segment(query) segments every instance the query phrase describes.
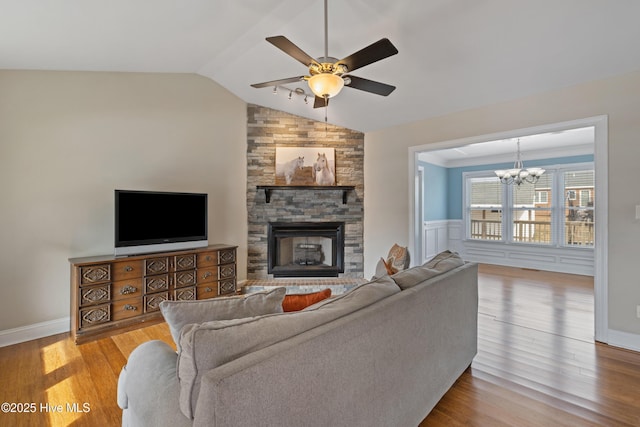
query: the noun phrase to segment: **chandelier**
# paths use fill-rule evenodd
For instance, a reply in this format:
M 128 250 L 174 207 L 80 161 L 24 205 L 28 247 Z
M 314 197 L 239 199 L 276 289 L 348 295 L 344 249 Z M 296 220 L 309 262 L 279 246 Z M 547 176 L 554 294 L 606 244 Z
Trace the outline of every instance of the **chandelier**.
M 502 183 L 507 185 L 514 184 L 518 186 L 524 182 L 531 183 L 536 183 L 540 177 L 544 174 L 545 170 L 541 168 L 530 168 L 524 169 L 521 159 L 520 146 L 520 138 L 517 141 L 517 155 L 516 160 L 512 169 L 504 170 L 496 170 L 495 173 Z

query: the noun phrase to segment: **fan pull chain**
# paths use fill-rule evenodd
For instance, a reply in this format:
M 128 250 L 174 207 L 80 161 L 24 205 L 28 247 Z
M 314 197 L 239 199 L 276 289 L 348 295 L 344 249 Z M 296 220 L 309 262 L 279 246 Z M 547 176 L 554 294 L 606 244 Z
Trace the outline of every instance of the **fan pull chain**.
M 327 136 L 328 130 L 328 97 L 326 96 L 324 97 L 325 101 L 325 137 Z

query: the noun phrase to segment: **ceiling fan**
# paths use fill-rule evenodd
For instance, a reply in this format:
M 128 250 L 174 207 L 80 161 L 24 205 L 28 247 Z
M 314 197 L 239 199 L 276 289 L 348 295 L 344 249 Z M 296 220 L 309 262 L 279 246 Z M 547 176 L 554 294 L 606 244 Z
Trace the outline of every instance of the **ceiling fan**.
M 388 96 L 396 87 L 352 75 L 351 72 L 368 65 L 399 53 L 396 48 L 386 37 L 340 60 L 328 56 L 328 23 L 327 0 L 324 0 L 324 21 L 325 27 L 324 56 L 314 59 L 285 37 L 281 35 L 266 38 L 266 40 L 307 67 L 310 75 L 305 75 L 270 81 L 250 85 L 255 88 L 274 87 L 284 84 L 306 81 L 315 96 L 314 108 L 327 107 L 329 99 L 337 95 L 344 86 L 384 96 Z

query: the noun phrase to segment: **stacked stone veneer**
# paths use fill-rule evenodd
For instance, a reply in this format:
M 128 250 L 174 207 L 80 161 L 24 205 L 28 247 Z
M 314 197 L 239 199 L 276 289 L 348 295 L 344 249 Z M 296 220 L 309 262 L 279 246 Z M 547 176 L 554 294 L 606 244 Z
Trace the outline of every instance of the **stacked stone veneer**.
M 363 277 L 364 266 L 363 249 L 364 147 L 364 134 L 359 132 L 288 114 L 284 112 L 250 104 L 247 111 L 247 183 L 248 245 L 247 279 L 258 279 L 273 278 L 267 272 L 267 223 L 272 222 L 340 221 L 345 222 L 345 271 L 340 277 Z M 349 191 L 347 204 L 342 204 L 342 191 L 288 190 L 273 190 L 270 201 L 267 205 L 264 191 L 255 189 L 257 185 L 275 185 L 275 147 L 315 147 L 330 147 L 335 148 L 336 185 L 355 185 L 355 191 Z

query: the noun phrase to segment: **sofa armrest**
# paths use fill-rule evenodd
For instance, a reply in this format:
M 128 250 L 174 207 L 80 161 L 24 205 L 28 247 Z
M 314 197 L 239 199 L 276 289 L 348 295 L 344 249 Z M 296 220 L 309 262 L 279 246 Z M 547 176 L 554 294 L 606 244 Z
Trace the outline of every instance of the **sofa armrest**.
M 178 405 L 179 395 L 179 385 L 176 373 L 176 367 L 177 353 L 167 344 L 158 340 L 142 343 L 131 354 L 119 377 L 117 396 L 118 405 L 123 409 L 123 426 L 148 426 L 169 425 L 173 427 L 184 426 L 191 426 L 192 424 L 181 412 Z

